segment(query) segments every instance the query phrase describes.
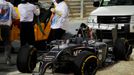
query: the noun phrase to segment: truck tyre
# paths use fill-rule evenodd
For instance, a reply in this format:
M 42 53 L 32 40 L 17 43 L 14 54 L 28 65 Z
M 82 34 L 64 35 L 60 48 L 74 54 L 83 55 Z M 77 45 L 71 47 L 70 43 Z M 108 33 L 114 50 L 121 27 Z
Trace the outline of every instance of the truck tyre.
M 37 52 L 36 48 L 35 48 L 32 46 L 27 45 L 22 47 L 21 47 L 18 54 L 17 59 L 17 68 L 20 72 L 25 73 L 31 73 L 35 67 L 36 66 L 37 58 Z
M 117 39 L 115 42 L 113 49 L 113 55 L 114 55 L 116 60 L 125 60 L 129 59 L 130 56 L 132 52 L 132 46 L 130 45 L 129 44 L 127 40 L 123 39 Z
M 74 75 L 95 75 L 98 65 L 98 61 L 97 56 L 96 56 L 92 53 L 88 51 L 83 51 L 79 54 L 78 55 L 75 60 L 74 63 L 75 64 L 74 69 L 75 67 Z

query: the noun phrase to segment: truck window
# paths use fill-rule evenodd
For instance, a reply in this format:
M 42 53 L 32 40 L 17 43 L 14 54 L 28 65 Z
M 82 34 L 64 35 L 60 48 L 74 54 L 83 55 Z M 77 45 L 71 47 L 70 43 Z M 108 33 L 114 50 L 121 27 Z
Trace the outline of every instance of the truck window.
M 102 0 L 101 2 L 101 6 L 108 6 L 121 5 L 134 5 L 134 0 Z

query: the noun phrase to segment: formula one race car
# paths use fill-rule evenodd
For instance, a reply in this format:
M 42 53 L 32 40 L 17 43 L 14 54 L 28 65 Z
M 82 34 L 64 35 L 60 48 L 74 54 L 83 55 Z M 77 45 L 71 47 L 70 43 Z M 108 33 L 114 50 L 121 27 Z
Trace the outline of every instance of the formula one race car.
M 106 59 L 112 59 L 110 60 L 117 59 L 128 59 L 132 51 L 132 47 L 130 46 L 128 49 L 129 44 L 127 42 L 127 44 L 121 39 L 117 40 L 114 47 L 112 51 L 114 53 L 110 53 L 111 46 L 110 48 L 109 45 L 103 42 L 100 42 L 96 40 L 92 40 L 87 37 L 89 32 L 89 28 L 84 24 L 82 23 L 79 30 L 78 31 L 77 35 L 81 35 L 81 38 L 80 36 L 76 36 L 72 38 L 71 38 L 66 42 L 59 40 L 58 41 L 56 40 L 54 41 L 56 46 L 55 46 L 46 54 L 44 54 L 42 60 L 40 61 L 39 74 L 40 75 L 47 75 L 47 72 L 45 72 L 49 69 L 52 69 L 52 73 L 73 73 L 75 75 L 95 75 L 96 72 L 98 67 L 102 66 L 103 64 L 107 62 Z M 113 54 L 113 56 L 108 56 L 111 54 Z M 120 55 L 119 53 L 120 51 Z M 124 53 L 125 52 L 127 53 Z
M 107 45 L 104 43 L 92 41 L 88 41 L 88 40 L 85 35 L 86 35 L 87 28 L 83 28 L 83 23 L 80 28 L 79 30 L 78 28 L 78 34 L 82 36 L 82 37 L 76 35 L 75 37 L 71 38 L 64 38 L 64 40 L 55 40 L 51 42 L 49 47 L 51 47 L 50 51 L 48 53 L 44 53 L 42 56 L 42 60 L 41 58 L 40 63 L 39 71 L 40 75 L 44 75 L 47 68 L 50 67 L 53 69 L 53 72 L 68 73 L 72 73 L 72 72 L 76 75 L 83 75 L 87 74 L 88 75 L 95 74 L 97 69 L 98 65 L 99 64 L 104 61 L 105 57 L 106 57 Z M 21 55 L 25 55 L 22 57 L 26 59 L 19 58 L 22 59 L 18 62 L 21 62 L 16 64 L 18 64 L 18 67 L 21 66 L 21 69 L 18 69 L 22 72 L 32 72 L 32 71 L 35 66 L 36 61 L 37 63 L 36 57 L 37 59 L 36 54 L 37 53 L 36 49 L 31 46 L 26 46 L 22 48 L 21 49 Z M 105 54 L 100 54 L 104 56 L 102 56 L 98 59 L 97 53 L 103 53 Z M 31 64 L 27 64 L 28 62 L 24 64 L 21 63 L 24 62 L 24 60 L 28 60 L 30 61 L 29 63 Z M 83 30 L 84 29 L 86 30 Z
M 48 73 L 46 72 L 51 70 L 52 73 L 72 73 L 75 75 L 95 75 L 96 72 L 98 67 L 102 66 L 106 61 L 107 58 L 112 59 L 129 59 L 130 55 L 132 52 L 132 47 L 128 42 L 123 40 L 124 39 L 117 39 L 117 41 L 111 46 L 108 44 L 104 42 L 100 42 L 95 38 L 90 39 L 91 36 L 89 34 L 90 32 L 89 27 L 82 23 L 80 26 L 76 35 L 71 35 L 71 37 L 67 38 L 65 37 L 70 35 L 67 34 L 63 36 L 63 38 L 64 39 L 51 41 L 52 42 L 48 45 L 45 46 L 47 47 L 43 50 L 49 50 L 49 52 L 45 53 L 41 53 L 43 54 L 39 56 L 42 58 L 38 59 L 37 49 L 32 46 L 25 46 L 20 49 L 21 56 L 17 58 L 19 58 L 17 65 L 20 69 L 17 69 L 21 72 L 28 73 L 33 71 L 35 67 L 37 62 L 41 63 L 40 64 L 39 66 L 39 70 L 38 74 L 41 75 L 45 75 Z M 112 54 L 112 57 L 108 58 L 109 54 Z M 112 52 L 109 52 L 110 51 Z

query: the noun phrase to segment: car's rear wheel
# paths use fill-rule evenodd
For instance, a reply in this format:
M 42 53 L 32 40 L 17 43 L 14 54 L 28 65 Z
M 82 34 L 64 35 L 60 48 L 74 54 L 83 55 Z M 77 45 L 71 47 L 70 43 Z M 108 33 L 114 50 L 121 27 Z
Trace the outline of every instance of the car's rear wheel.
M 113 49 L 113 53 L 115 57 L 116 60 L 128 60 L 129 59 L 132 52 L 132 46 L 128 44 L 130 43 L 125 39 L 117 39 L 115 42 Z

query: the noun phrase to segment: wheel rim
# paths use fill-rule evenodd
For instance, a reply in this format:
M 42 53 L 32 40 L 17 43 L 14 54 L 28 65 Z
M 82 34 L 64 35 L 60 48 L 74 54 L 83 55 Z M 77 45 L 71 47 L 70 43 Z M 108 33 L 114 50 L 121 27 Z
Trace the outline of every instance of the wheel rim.
M 91 56 L 87 58 L 85 58 L 87 59 L 83 62 L 81 71 L 82 75 L 94 75 L 96 72 L 98 61 L 96 56 Z

